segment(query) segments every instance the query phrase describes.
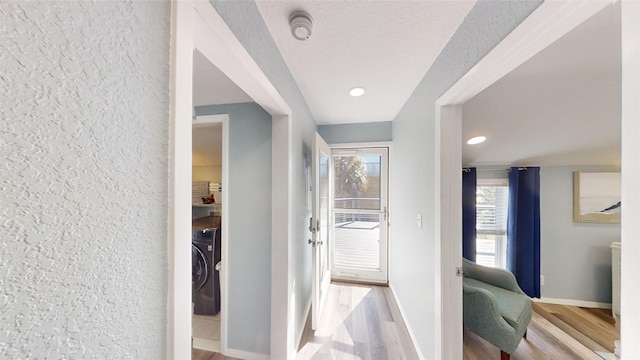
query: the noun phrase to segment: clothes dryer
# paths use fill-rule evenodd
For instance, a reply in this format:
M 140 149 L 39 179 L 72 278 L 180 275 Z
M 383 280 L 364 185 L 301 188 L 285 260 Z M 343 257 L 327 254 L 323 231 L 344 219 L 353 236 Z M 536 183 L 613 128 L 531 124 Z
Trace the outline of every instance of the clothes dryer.
M 219 313 L 220 309 L 220 287 L 219 272 L 215 269 L 215 265 L 221 260 L 220 252 L 221 248 L 220 243 L 221 233 L 220 229 L 192 230 L 192 301 L 194 304 L 194 314 L 203 315 L 215 315 Z

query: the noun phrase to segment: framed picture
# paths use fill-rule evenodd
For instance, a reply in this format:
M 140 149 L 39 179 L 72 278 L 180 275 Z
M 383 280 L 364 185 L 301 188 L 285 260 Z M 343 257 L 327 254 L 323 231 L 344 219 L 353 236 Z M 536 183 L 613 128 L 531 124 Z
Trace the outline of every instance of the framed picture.
M 621 179 L 620 172 L 574 172 L 574 221 L 579 222 L 606 223 L 620 223 L 621 217 Z

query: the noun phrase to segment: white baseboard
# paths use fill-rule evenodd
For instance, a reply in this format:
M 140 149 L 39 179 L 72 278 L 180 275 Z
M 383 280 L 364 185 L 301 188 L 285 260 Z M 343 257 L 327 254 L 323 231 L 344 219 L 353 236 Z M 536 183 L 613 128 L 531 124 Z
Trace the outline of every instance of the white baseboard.
M 226 352 L 222 355 L 226 356 L 240 359 L 251 360 L 270 360 L 270 355 L 268 354 L 255 353 L 236 349 L 227 348 Z
M 398 299 L 394 288 L 390 282 L 389 284 L 389 288 L 391 292 L 402 317 L 402 319 L 406 327 L 414 346 L 420 360 L 426 359 L 423 354 L 416 337 L 409 322 L 406 320 L 408 319 L 404 311 L 401 303 Z
M 587 301 L 568 299 L 564 299 L 550 298 L 542 297 L 544 298 L 534 298 L 533 301 L 535 302 L 565 305 L 581 307 L 592 308 L 608 309 L 612 309 L 612 304 L 608 303 L 604 303 Z
M 306 305 L 303 320 L 300 326 L 297 330 L 295 337 L 296 351 L 299 348 L 307 321 L 309 314 L 311 310 L 312 303 L 312 299 L 310 297 L 307 304 L 308 305 Z

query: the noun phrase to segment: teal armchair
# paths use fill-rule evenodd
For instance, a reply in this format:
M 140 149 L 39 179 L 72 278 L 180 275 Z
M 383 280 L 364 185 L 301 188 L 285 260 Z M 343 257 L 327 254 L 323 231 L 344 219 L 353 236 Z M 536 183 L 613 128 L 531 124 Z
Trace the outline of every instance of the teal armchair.
M 520 289 L 513 274 L 505 270 L 482 266 L 463 258 L 463 322 L 465 327 L 497 347 L 501 350 L 501 360 L 510 360 L 510 355 L 515 351 L 521 339 L 526 336 L 527 327 L 531 319 L 532 313 L 532 300 Z

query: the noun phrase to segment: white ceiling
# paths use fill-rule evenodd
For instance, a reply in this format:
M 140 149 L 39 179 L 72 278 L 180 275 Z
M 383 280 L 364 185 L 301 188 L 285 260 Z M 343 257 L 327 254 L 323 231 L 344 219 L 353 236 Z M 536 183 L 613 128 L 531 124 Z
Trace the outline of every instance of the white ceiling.
M 237 103 L 253 102 L 253 100 L 214 65 L 206 59 L 204 55 L 197 50 L 194 50 L 193 63 L 193 105 L 196 106 L 230 104 Z M 199 127 L 193 131 L 192 142 L 192 166 L 221 166 L 222 160 L 222 129 L 221 124 L 214 124 L 204 127 Z
M 388 121 L 393 119 L 472 6 L 474 2 L 403 2 L 401 7 L 398 2 L 258 1 L 258 7 L 318 124 Z M 485 143 L 473 146 L 463 144 L 463 160 L 464 166 L 513 165 L 605 165 L 620 164 L 620 62 L 619 9 L 611 5 L 465 104 L 463 108 L 463 140 L 482 133 L 489 138 Z M 194 50 L 194 106 L 249 102 L 253 101 L 200 53 Z M 301 9 L 308 11 L 314 18 L 314 31 L 311 39 L 305 42 L 295 40 L 290 34 L 288 19 L 290 12 Z M 220 165 L 220 155 L 204 155 L 205 146 L 198 143 L 215 135 L 194 131 L 194 166 Z M 369 90 L 362 98 L 352 98 L 347 93 L 350 87 L 363 85 Z
M 197 50 L 194 50 L 193 63 L 193 106 L 214 105 L 253 102 L 253 100 L 215 66 L 207 60 L 205 56 Z
M 484 143 L 472 146 L 463 144 L 463 162 L 464 166 L 501 165 L 620 165 L 620 144 L 621 130 L 620 115 L 621 74 L 619 9 L 611 5 L 465 104 L 463 108 L 463 141 L 477 135 L 485 135 L 489 139 Z
M 313 115 L 319 125 L 328 124 L 392 121 L 476 1 L 270 1 L 258 0 L 257 5 L 282 55 Z M 313 17 L 313 33 L 308 41 L 297 41 L 291 34 L 288 21 L 291 13 L 303 9 Z M 363 86 L 368 90 L 362 97 L 355 98 L 348 95 L 348 90 L 356 86 Z

